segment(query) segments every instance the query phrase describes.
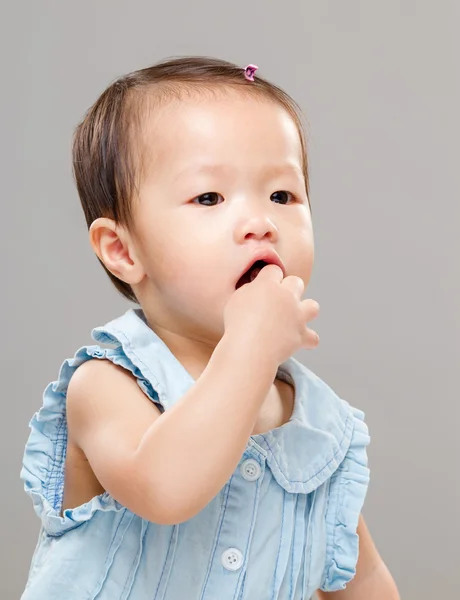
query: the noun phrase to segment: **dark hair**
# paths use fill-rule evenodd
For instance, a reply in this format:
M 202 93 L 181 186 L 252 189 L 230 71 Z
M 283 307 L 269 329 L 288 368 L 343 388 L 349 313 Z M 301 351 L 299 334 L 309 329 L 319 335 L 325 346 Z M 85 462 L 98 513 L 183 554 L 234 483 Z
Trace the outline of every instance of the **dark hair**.
M 254 81 L 245 80 L 243 68 L 224 60 L 201 56 L 190 56 L 169 59 L 118 78 L 109 86 L 89 109 L 75 130 L 72 147 L 73 173 L 88 227 L 98 217 L 107 217 L 129 229 L 132 225 L 132 204 L 143 169 L 139 139 L 140 124 L 145 113 L 145 101 L 154 106 L 162 106 L 175 99 L 180 101 L 188 92 L 193 94 L 218 91 L 230 88 L 276 102 L 285 108 L 293 119 L 298 129 L 302 151 L 302 165 L 308 202 L 310 206 L 308 167 L 305 135 L 302 123 L 303 112 L 295 101 L 280 88 L 256 74 Z M 138 302 L 131 286 L 114 276 L 99 259 L 101 264 L 120 293 L 133 302 Z

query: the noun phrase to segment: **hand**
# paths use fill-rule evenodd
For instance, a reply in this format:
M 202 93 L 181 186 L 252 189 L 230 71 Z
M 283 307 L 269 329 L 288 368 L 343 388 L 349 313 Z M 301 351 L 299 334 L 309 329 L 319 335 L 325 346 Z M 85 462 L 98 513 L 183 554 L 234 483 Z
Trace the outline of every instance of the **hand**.
M 312 299 L 300 300 L 304 290 L 303 280 L 296 276 L 288 276 L 283 279 L 283 273 L 280 267 L 272 264 L 264 267 L 253 281 L 238 288 L 226 305 L 224 311 L 224 324 L 226 333 L 239 335 L 244 344 L 251 344 L 257 353 L 275 361 L 278 366 L 301 348 L 311 349 L 319 344 L 319 335 L 305 324 L 319 315 L 319 304 Z

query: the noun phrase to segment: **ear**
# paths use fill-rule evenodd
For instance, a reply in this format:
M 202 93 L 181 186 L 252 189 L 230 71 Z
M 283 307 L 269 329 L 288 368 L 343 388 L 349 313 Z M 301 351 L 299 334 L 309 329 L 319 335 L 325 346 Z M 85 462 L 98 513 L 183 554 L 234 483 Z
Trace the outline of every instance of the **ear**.
M 91 225 L 89 231 L 89 237 L 91 246 L 98 257 L 109 271 L 118 278 L 129 284 L 137 284 L 144 278 L 145 272 L 142 264 L 135 250 L 134 245 L 129 234 L 124 227 L 116 224 L 112 219 L 106 218 L 97 218 Z

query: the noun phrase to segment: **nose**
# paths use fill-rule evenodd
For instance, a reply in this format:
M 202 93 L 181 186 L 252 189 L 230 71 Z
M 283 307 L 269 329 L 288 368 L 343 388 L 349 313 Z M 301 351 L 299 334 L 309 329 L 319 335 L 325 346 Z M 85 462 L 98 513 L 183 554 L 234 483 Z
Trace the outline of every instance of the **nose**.
M 263 239 L 267 238 L 274 243 L 278 238 L 278 229 L 272 219 L 267 215 L 259 214 L 261 215 L 253 215 L 240 221 L 239 225 L 236 227 L 235 232 L 236 241 L 239 242 L 249 239 Z

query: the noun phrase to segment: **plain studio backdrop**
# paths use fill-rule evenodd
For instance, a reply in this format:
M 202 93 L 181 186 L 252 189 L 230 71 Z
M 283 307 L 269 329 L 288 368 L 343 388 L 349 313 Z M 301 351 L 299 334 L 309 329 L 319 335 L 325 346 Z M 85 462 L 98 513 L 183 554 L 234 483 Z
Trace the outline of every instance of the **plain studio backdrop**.
M 85 222 L 71 175 L 70 141 L 74 129 L 86 110 L 115 77 L 171 56 L 198 54 L 224 58 L 242 66 L 257 63 L 260 75 L 282 86 L 299 102 L 307 118 L 316 260 L 307 296 L 319 301 L 322 312 L 313 325 L 322 340 L 317 350 L 300 352 L 298 358 L 354 406 L 364 409 L 372 440 L 368 449 L 371 481 L 363 512 L 378 548 L 406 600 L 434 600 L 458 597 L 459 531 L 458 423 L 459 329 L 460 195 L 459 191 L 460 17 L 459 2 L 419 0 L 361 1 L 260 0 L 172 2 L 98 0 L 73 2 L 29 1 L 4 4 L 1 9 L 1 116 L 2 122 L 1 293 L 1 527 L 0 598 L 14 600 L 22 593 L 40 524 L 18 478 L 31 415 L 41 406 L 43 390 L 57 376 L 62 361 L 90 342 L 90 330 L 134 307 L 115 291 L 90 248 Z

